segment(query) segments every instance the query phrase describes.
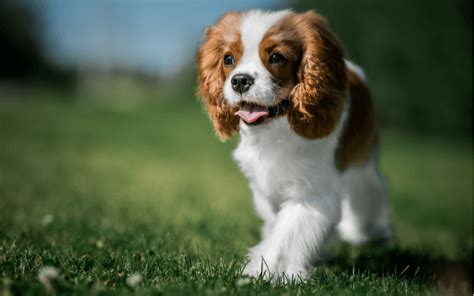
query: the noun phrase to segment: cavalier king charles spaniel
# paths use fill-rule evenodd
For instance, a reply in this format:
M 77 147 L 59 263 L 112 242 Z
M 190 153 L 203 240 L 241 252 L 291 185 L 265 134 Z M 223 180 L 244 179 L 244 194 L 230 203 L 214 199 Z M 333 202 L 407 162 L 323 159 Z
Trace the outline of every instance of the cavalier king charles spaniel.
M 254 277 L 263 274 L 270 277 L 305 277 L 313 265 L 323 260 L 327 241 L 335 230 L 343 240 L 356 244 L 374 240 L 389 240 L 392 234 L 389 218 L 386 183 L 379 170 L 377 157 L 378 137 L 374 117 L 374 109 L 363 72 L 359 67 L 347 60 L 341 43 L 329 29 L 325 19 L 312 11 L 301 14 L 286 10 L 274 12 L 254 10 L 246 12 L 231 12 L 222 16 L 214 26 L 206 29 L 204 41 L 198 53 L 199 92 L 219 137 L 224 140 L 239 132 L 240 141 L 233 155 L 241 170 L 248 180 L 256 211 L 263 221 L 262 241 L 248 251 L 249 261 L 243 273 Z

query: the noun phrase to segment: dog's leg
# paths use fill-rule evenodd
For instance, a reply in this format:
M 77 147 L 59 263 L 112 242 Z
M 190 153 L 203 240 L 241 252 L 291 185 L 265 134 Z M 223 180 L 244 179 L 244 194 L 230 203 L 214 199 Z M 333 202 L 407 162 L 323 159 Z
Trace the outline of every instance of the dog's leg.
M 341 238 L 353 244 L 360 244 L 372 240 L 380 240 L 389 241 L 392 236 L 392 230 L 389 221 L 389 216 L 386 180 L 377 169 L 377 162 L 374 155 L 365 166 L 351 168 L 342 176 L 343 184 L 346 192 L 344 200 L 342 202 L 342 219 L 338 227 L 338 231 Z
M 338 197 L 333 198 L 327 198 L 321 199 L 332 204 L 328 207 L 308 202 L 287 202 L 278 213 L 273 227 L 270 234 L 260 243 L 251 249 L 249 254 L 250 260 L 244 271 L 246 275 L 257 276 L 263 271 L 268 278 L 270 275 L 280 276 L 284 275 L 289 278 L 294 277 L 305 277 L 312 263 L 316 260 L 321 260 L 325 243 L 339 216 L 338 201 Z
M 276 211 L 274 207 L 266 197 L 259 191 L 256 185 L 251 183 L 250 186 L 253 195 L 253 199 L 254 207 L 258 215 L 263 221 L 261 233 L 263 239 L 267 237 L 270 233 L 272 229 L 276 219 Z

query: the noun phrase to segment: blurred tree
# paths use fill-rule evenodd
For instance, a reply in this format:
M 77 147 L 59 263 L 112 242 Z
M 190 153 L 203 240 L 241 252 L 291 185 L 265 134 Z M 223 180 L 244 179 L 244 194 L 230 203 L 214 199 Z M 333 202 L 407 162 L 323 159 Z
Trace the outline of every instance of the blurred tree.
M 34 15 L 28 8 L 19 1 L 0 1 L 0 78 L 28 76 L 40 71 L 44 63 L 41 55 L 36 31 L 37 25 Z
M 33 78 L 61 80 L 61 82 L 68 82 L 73 75 L 70 71 L 63 69 L 59 69 L 48 62 L 43 56 L 39 36 L 41 25 L 33 9 L 33 6 L 24 1 L 0 0 L 0 79 L 14 79 Z
M 339 36 L 346 48 L 348 57 L 365 69 L 378 109 L 379 118 L 383 123 L 435 134 L 471 135 L 472 128 L 472 0 L 441 1 L 437 0 L 410 0 L 388 1 L 362 0 L 356 1 L 336 0 L 296 1 L 295 7 L 299 10 L 313 9 L 325 16 L 334 32 Z

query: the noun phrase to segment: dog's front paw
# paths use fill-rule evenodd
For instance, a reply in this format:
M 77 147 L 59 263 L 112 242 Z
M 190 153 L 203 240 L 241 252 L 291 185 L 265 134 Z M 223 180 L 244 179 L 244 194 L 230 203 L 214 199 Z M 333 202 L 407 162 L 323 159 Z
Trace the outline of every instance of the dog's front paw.
M 262 276 L 267 277 L 271 274 L 263 258 L 259 258 L 261 259 L 252 259 L 248 262 L 243 271 L 243 275 L 246 275 L 252 277 L 257 277 Z
M 305 268 L 288 267 L 284 273 L 280 275 L 280 279 L 281 277 L 285 282 L 294 281 L 301 281 L 305 280 L 308 276 L 308 272 Z
M 260 260 L 255 258 L 250 260 L 243 270 L 242 274 L 246 276 L 258 278 L 261 277 L 267 280 L 278 282 L 283 282 L 300 281 L 305 280 L 308 276 L 308 269 L 295 266 L 288 266 L 282 269 L 270 269 L 266 261 L 261 256 Z

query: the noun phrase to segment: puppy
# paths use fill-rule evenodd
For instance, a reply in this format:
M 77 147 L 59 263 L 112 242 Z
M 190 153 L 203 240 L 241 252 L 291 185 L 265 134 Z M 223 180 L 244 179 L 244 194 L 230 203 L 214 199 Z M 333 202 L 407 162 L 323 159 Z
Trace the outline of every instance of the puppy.
M 267 276 L 306 277 L 312 265 L 323 259 L 324 246 L 336 229 L 341 238 L 357 245 L 372 239 L 390 239 L 392 235 L 389 219 L 386 185 L 377 165 L 377 130 L 374 119 L 374 110 L 363 72 L 359 67 L 346 60 L 342 45 L 321 16 L 313 12 L 300 14 L 287 10 L 272 12 L 253 10 L 246 12 L 231 12 L 222 16 L 215 25 L 206 30 L 203 44 L 199 50 L 197 60 L 199 71 L 199 93 L 220 139 L 224 140 L 240 132 L 240 142 L 233 156 L 248 181 L 256 211 L 263 221 L 262 241 L 248 251 L 249 261 L 244 270 L 246 275 L 257 276 L 264 272 Z

